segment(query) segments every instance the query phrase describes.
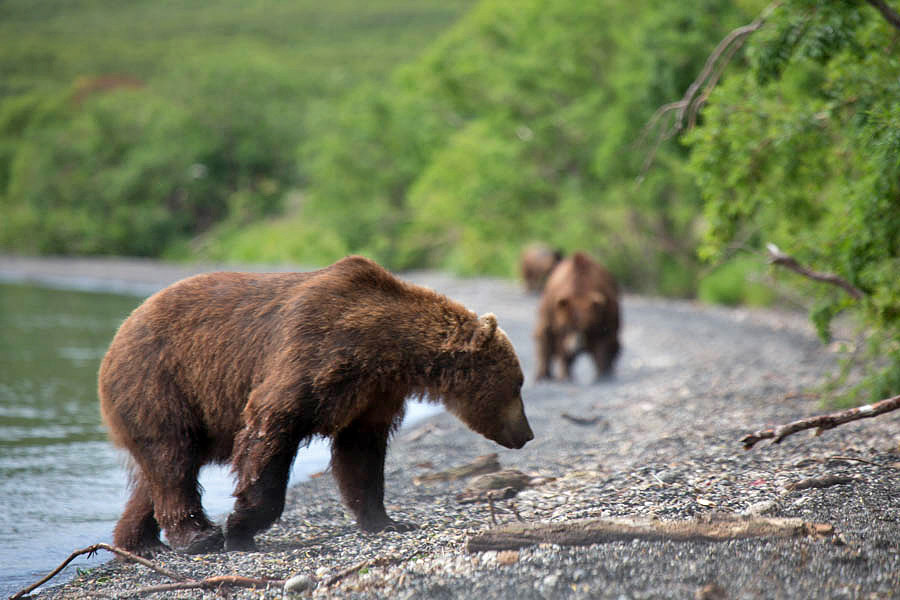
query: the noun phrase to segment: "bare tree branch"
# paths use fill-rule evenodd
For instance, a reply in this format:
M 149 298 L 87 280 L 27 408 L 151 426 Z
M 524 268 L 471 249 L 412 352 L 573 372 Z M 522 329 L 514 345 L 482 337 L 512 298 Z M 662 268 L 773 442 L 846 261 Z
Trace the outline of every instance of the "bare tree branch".
M 768 253 L 769 263 L 783 266 L 804 276 L 814 280 L 832 284 L 842 288 L 855 299 L 862 299 L 866 294 L 861 290 L 853 285 L 845 279 L 835 274 L 819 272 L 811 270 L 801 265 L 792 257 L 782 252 L 775 244 L 770 243 L 766 245 Z
M 886 21 L 893 26 L 900 29 L 900 15 L 883 0 L 867 0 L 867 2 L 878 10 Z
M 746 435 L 740 440 L 747 451 L 762 439 L 772 439 L 774 443 L 780 443 L 782 439 L 797 432 L 809 429 L 816 428 L 816 435 L 820 435 L 825 430 L 833 428 L 845 423 L 861 419 L 874 417 L 900 408 L 900 395 L 874 403 L 832 413 L 799 420 L 773 428 L 762 430 Z
M 137 596 L 160 592 L 193 589 L 200 589 L 217 590 L 225 586 L 230 586 L 257 589 L 265 589 L 272 585 L 279 587 L 284 587 L 284 580 L 272 579 L 261 579 L 230 575 L 215 576 L 200 580 L 190 580 L 173 583 L 142 587 L 123 593 L 127 596 Z
M 750 24 L 734 29 L 724 38 L 719 43 L 707 59 L 701 72 L 688 88 L 681 100 L 660 106 L 642 130 L 637 145 L 641 146 L 649 134 L 656 129 L 657 133 L 652 147 L 645 160 L 638 180 L 642 179 L 651 165 L 661 142 L 674 136 L 686 129 L 692 128 L 696 121 L 697 114 L 735 53 L 744 43 L 748 36 L 762 27 L 768 17 L 782 2 L 778 0 L 771 4 Z M 657 128 L 662 118 L 674 114 L 671 123 Z
M 73 560 L 78 556 L 86 554 L 90 556 L 102 549 L 145 566 L 158 573 L 175 580 L 177 583 L 157 585 L 133 590 L 128 595 L 141 595 L 161 591 L 189 589 L 216 589 L 226 585 L 264 589 L 270 585 L 284 585 L 284 581 L 275 579 L 259 579 L 240 576 L 216 576 L 201 580 L 195 580 L 176 572 L 158 565 L 144 558 L 118 547 L 103 543 L 97 543 L 85 548 L 75 551 L 57 567 L 42 579 L 10 596 L 8 600 L 16 600 L 30 593 L 57 575 Z

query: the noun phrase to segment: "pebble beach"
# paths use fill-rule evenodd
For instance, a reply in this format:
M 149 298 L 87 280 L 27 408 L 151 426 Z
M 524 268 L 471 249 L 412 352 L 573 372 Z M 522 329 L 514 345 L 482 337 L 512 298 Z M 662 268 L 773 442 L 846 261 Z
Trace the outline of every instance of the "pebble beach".
M 527 378 L 522 396 L 536 438 L 521 450 L 506 450 L 474 433 L 445 411 L 398 432 L 390 445 L 386 469 L 386 505 L 392 518 L 419 524 L 414 532 L 363 534 L 349 515 L 327 470 L 289 489 L 285 512 L 273 527 L 257 537 L 258 551 L 185 556 L 167 551 L 152 562 L 194 581 L 224 576 L 274 580 L 265 588 L 222 587 L 148 592 L 146 588 L 174 581 L 143 565 L 113 560 L 57 586 L 50 582 L 35 593 L 40 599 L 153 597 L 194 598 L 476 598 L 487 599 L 574 598 L 900 598 L 900 411 L 846 424 L 817 436 L 802 431 L 775 445 L 764 441 L 745 451 L 739 439 L 749 432 L 825 412 L 817 393 L 828 374 L 836 370 L 837 356 L 816 338 L 804 314 L 772 310 L 725 309 L 686 302 L 625 295 L 623 302 L 623 349 L 614 378 L 595 383 L 591 362 L 580 359 L 573 382 L 536 383 L 532 333 L 537 299 L 512 281 L 455 278 L 441 273 L 406 273 L 402 277 L 446 294 L 479 313 L 494 312 L 515 346 Z M 708 540 L 636 537 L 573 545 L 544 542 L 497 550 L 477 550 L 471 540 L 513 526 L 530 528 L 553 524 L 577 530 L 579 524 L 622 519 L 646 523 L 707 522 L 719 519 L 793 519 L 809 525 L 795 535 Z M 11 259 L 0 262 L 0 277 L 66 286 L 76 274 L 112 289 L 156 289 L 190 273 L 219 266 L 174 266 L 146 261 Z M 484 472 L 466 473 L 465 465 L 495 464 Z

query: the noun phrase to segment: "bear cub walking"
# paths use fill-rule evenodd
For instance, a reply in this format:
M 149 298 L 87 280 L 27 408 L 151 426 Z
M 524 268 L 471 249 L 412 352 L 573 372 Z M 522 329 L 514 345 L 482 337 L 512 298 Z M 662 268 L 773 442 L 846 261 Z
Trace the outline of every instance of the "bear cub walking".
M 620 349 L 619 335 L 620 323 L 620 311 L 618 285 L 611 273 L 583 252 L 578 252 L 559 263 L 549 276 L 539 304 L 535 336 L 538 368 L 537 379 L 549 379 L 552 375 L 552 364 L 557 359 L 560 365 L 562 379 L 570 379 L 572 364 L 579 353 L 588 352 L 594 360 L 598 377 L 610 376 Z
M 255 549 L 254 535 L 272 524 L 283 511 L 290 466 L 301 443 L 316 435 L 331 438 L 333 473 L 344 502 L 364 531 L 407 530 L 415 526 L 391 520 L 384 508 L 384 463 L 389 436 L 401 424 L 407 397 L 423 396 L 440 401 L 470 428 L 505 447 L 520 448 L 533 437 L 519 393 L 524 379 L 512 345 L 492 314 L 479 317 L 460 304 L 426 288 L 403 282 L 375 263 L 362 257 L 348 257 L 322 270 L 306 273 L 212 273 L 187 278 L 151 296 L 121 325 L 102 363 L 98 380 L 101 409 L 112 442 L 131 453 L 133 490 L 114 532 L 114 544 L 144 554 L 163 548 L 161 529 L 174 549 L 189 553 Z M 223 531 L 204 514 L 197 479 L 200 468 L 207 463 L 230 463 L 236 475 L 235 504 Z

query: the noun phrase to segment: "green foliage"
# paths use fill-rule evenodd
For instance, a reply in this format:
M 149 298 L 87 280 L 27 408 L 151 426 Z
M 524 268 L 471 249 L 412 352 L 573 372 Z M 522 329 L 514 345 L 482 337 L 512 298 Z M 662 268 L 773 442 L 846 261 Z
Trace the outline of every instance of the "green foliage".
M 702 301 L 710 303 L 735 306 L 739 305 L 764 306 L 772 304 L 775 300 L 776 296 L 770 285 L 763 282 L 766 268 L 758 258 L 741 257 L 726 262 L 700 280 L 698 286 L 697 297 Z
M 712 44 L 747 15 L 729 2 L 708 0 L 689 8 L 660 1 L 636 6 L 610 1 L 587 3 L 570 0 L 483 1 L 418 60 L 395 72 L 388 87 L 359 89 L 337 106 L 325 107 L 300 155 L 309 178 L 309 202 L 303 206 L 303 215 L 338 233 L 349 250 L 368 254 L 395 268 L 442 267 L 465 273 L 513 274 L 519 247 L 536 238 L 568 250 L 588 249 L 608 264 L 629 287 L 685 295 L 694 292 L 696 228 L 700 197 L 692 179 L 684 170 L 686 150 L 671 144 L 661 150 L 660 168 L 636 185 L 647 148 L 634 148 L 642 127 L 656 107 L 682 94 L 701 66 Z
M 822 337 L 828 340 L 833 317 L 851 307 L 870 336 L 868 355 L 875 370 L 853 393 L 876 399 L 897 391 L 900 368 L 900 196 L 900 60 L 896 52 L 897 32 L 874 11 L 851 2 L 797 0 L 783 4 L 772 17 L 770 24 L 751 39 L 748 50 L 749 68 L 732 74 L 712 95 L 701 126 L 691 134 L 691 168 L 703 191 L 708 228 L 703 254 L 715 257 L 738 239 L 755 248 L 771 241 L 812 269 L 839 274 L 865 292 L 866 298 L 855 303 L 842 291 L 829 285 L 794 279 L 814 300 L 810 314 Z
M 296 161 L 296 149 L 307 132 L 306 119 L 313 106 L 346 91 L 360 81 L 381 76 L 452 21 L 472 0 L 432 3 L 394 0 L 360 3 L 344 0 L 329 3 L 219 0 L 201 3 L 113 2 L 102 0 L 33 3 L 23 0 L 9 0 L 0 5 L 0 250 L 35 253 L 110 253 L 152 256 L 186 254 L 186 240 L 217 227 L 229 238 L 234 229 L 282 211 L 284 194 L 302 183 L 304 173 Z

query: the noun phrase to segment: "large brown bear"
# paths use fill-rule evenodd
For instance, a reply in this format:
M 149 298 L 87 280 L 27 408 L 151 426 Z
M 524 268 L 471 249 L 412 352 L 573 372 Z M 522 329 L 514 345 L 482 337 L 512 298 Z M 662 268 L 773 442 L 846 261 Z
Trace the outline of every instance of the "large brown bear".
M 551 248 L 543 244 L 536 243 L 525 246 L 520 257 L 520 272 L 526 291 L 534 293 L 540 293 L 544 286 L 548 277 L 554 268 L 562 260 L 563 255 L 561 250 Z
M 583 352 L 590 353 L 595 363 L 598 377 L 612 375 L 614 362 L 620 350 L 618 335 L 620 326 L 620 312 L 617 283 L 611 273 L 584 253 L 578 252 L 562 261 L 553 271 L 548 279 L 539 304 L 537 324 L 535 331 L 538 367 L 537 379 L 546 379 L 552 376 L 552 362 L 558 358 L 561 366 L 561 378 L 567 379 L 571 378 L 571 367 L 577 355 Z
M 210 273 L 182 280 L 150 297 L 120 327 L 100 367 L 99 390 L 102 413 L 113 442 L 129 451 L 133 459 L 133 491 L 114 533 L 115 545 L 146 554 L 164 547 L 158 536 L 162 527 L 172 547 L 190 553 L 254 549 L 253 535 L 273 523 L 282 513 L 290 466 L 300 444 L 316 435 L 332 438 L 332 469 L 342 496 L 363 531 L 414 528 L 389 518 L 384 508 L 384 464 L 389 435 L 399 426 L 408 396 L 438 399 L 470 428 L 505 447 L 520 448 L 533 437 L 519 392 L 524 379 L 513 347 L 491 313 L 479 318 L 460 304 L 426 288 L 405 283 L 368 259 L 350 256 L 322 270 L 306 273 Z M 223 532 L 203 512 L 197 476 L 202 464 L 230 462 L 236 475 L 235 506 Z

